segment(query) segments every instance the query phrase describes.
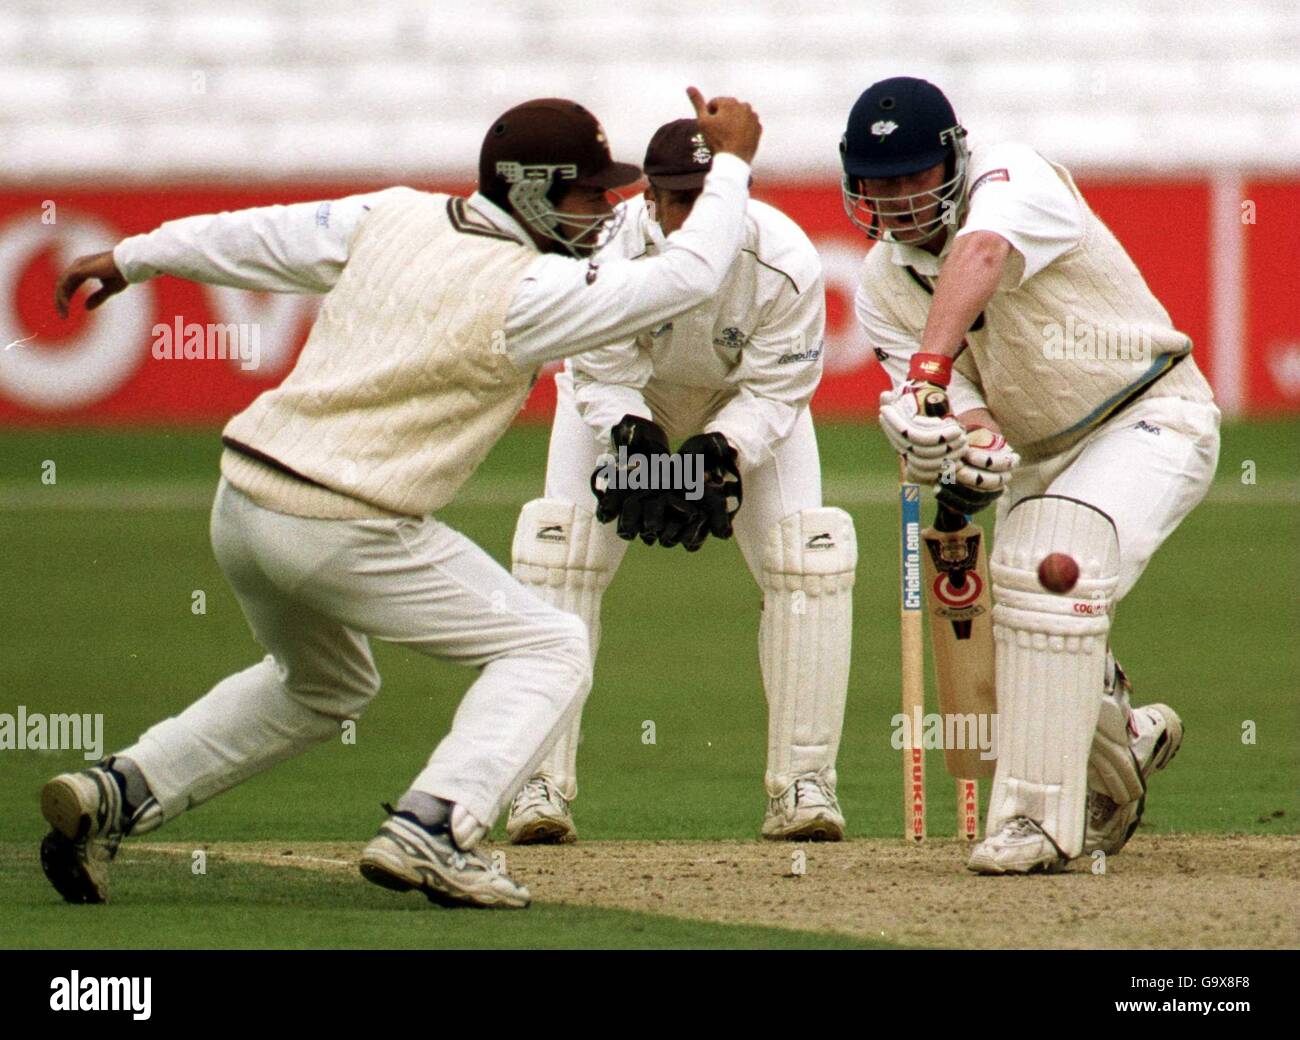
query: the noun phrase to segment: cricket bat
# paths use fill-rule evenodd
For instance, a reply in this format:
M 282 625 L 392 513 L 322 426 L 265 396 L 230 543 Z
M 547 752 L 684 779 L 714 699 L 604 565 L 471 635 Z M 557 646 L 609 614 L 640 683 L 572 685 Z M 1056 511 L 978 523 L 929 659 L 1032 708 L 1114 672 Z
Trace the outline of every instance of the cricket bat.
M 922 532 L 924 585 L 939 707 L 945 721 L 945 736 L 957 732 L 959 741 L 945 740 L 945 767 L 958 780 L 959 806 L 970 799 L 976 778 L 992 777 L 996 762 L 981 755 L 980 738 L 992 735 L 996 705 L 991 595 L 983 531 L 964 516 L 940 505 L 934 524 Z M 950 747 L 955 742 L 965 746 Z

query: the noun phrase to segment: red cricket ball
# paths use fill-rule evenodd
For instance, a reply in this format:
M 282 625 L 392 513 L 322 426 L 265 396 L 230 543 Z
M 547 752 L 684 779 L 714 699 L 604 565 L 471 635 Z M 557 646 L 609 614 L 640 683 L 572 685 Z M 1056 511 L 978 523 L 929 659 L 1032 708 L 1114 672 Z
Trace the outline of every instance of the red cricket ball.
M 1079 578 L 1080 571 L 1077 561 L 1068 554 L 1058 552 L 1047 555 L 1040 563 L 1037 572 L 1038 578 L 1043 587 L 1051 592 L 1059 594 L 1067 593 L 1074 588 Z

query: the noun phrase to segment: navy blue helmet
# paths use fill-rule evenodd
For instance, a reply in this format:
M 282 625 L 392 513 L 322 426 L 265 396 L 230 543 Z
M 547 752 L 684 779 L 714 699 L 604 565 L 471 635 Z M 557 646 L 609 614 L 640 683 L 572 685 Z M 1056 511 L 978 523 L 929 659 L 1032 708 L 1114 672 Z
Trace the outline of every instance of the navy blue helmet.
M 890 232 L 882 225 L 881 216 L 903 219 L 907 234 L 900 239 L 916 246 L 935 236 L 947 224 L 953 224 L 964 193 L 968 161 L 965 136 L 950 102 L 939 88 L 921 78 L 897 77 L 877 82 L 867 89 L 854 104 L 840 145 L 845 209 L 853 223 L 874 239 L 884 239 Z M 859 181 L 908 177 L 941 164 L 946 164 L 942 181 L 934 190 L 908 194 L 867 194 Z

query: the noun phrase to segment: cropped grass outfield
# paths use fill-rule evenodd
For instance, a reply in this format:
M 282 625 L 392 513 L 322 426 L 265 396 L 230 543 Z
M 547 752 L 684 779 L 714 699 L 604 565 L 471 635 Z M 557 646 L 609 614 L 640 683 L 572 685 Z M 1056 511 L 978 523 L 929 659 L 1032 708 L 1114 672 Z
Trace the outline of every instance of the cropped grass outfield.
M 220 447 L 213 431 L 0 433 L 0 644 L 0 712 L 104 712 L 106 749 L 119 748 L 260 655 L 211 556 L 206 525 Z M 1144 833 L 1294 834 L 1297 830 L 1298 630 L 1300 424 L 1273 422 L 1227 427 L 1215 490 L 1161 551 L 1115 618 L 1114 645 L 1135 683 L 1138 702 L 1167 701 L 1180 711 L 1189 730 L 1185 749 L 1154 787 Z M 604 635 L 579 758 L 581 796 L 576 807 L 582 839 L 755 839 L 762 817 L 766 714 L 755 649 L 760 597 L 734 545 L 711 542 L 697 556 L 634 545 L 605 600 Z M 36 795 L 49 774 L 84 765 L 78 752 L 0 751 L 0 946 L 221 946 L 771 946 L 844 945 L 848 938 L 544 903 L 521 914 L 440 914 L 344 875 L 324 877 L 244 863 L 194 887 L 187 868 L 146 855 L 115 888 L 113 906 L 87 911 L 63 906 L 40 874 L 34 851 L 44 830 Z M 355 747 L 334 742 L 265 774 L 149 836 L 168 842 L 365 841 L 444 732 L 472 673 L 397 648 L 375 646 L 385 685 L 358 727 Z M 851 689 L 839 762 L 841 798 L 852 837 L 891 837 L 901 832 L 901 782 L 888 721 L 898 709 L 897 549 L 892 460 L 874 426 L 825 424 L 820 430 L 827 500 L 853 513 L 860 545 Z M 511 432 L 443 518 L 506 564 L 518 506 L 541 491 L 547 431 L 527 426 Z M 953 795 L 936 754 L 931 760 L 931 832 L 952 834 Z M 41 484 L 43 461 L 56 462 L 57 483 Z M 206 592 L 206 615 L 191 613 L 193 591 Z M 656 743 L 641 742 L 645 720 L 655 722 Z M 1243 463 L 1254 462 L 1254 483 L 1242 484 Z M 1246 722 L 1255 723 L 1255 743 L 1242 743 Z

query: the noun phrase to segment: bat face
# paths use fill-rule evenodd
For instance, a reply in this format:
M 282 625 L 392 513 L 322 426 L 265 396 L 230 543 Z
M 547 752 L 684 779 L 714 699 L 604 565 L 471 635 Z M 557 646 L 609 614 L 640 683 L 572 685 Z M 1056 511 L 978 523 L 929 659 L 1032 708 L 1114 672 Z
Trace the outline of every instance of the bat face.
M 958 716 L 991 719 L 996 713 L 991 605 L 988 570 L 982 529 L 968 522 L 955 531 L 944 531 L 933 525 L 922 532 L 925 595 L 937 693 L 941 712 L 945 717 Z M 945 765 L 952 776 L 966 778 L 991 776 L 995 762 L 981 757 L 979 748 L 945 748 Z
M 930 565 L 927 569 L 927 600 L 932 614 L 954 623 L 954 639 L 970 639 L 970 625 L 957 625 L 987 613 L 987 584 L 981 572 L 982 533 L 977 527 L 972 534 L 969 526 L 960 531 L 948 533 L 928 528 L 923 537 Z

